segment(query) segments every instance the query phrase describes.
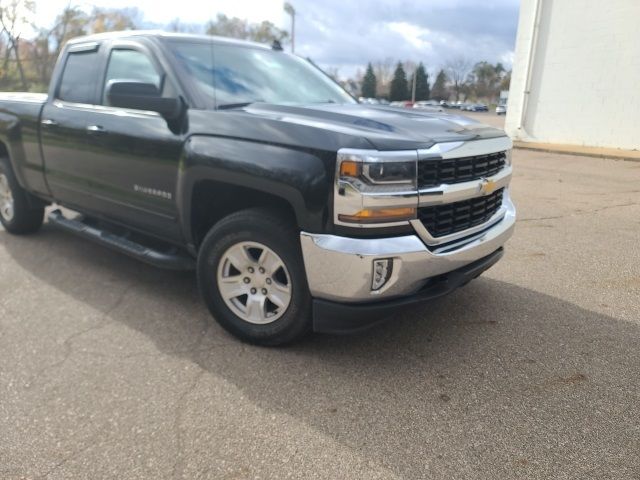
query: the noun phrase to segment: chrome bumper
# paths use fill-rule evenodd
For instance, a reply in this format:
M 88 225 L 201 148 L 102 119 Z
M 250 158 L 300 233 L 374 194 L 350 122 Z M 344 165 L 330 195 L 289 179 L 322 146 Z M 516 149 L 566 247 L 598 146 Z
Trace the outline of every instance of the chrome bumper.
M 431 278 L 461 268 L 498 250 L 512 235 L 515 223 L 515 209 L 507 193 L 503 202 L 504 214 L 498 221 L 488 222 L 481 231 L 468 232 L 466 236 L 458 235 L 458 239 L 453 243 L 429 250 L 417 231 L 414 235 L 377 239 L 362 239 L 301 232 L 301 243 L 309 287 L 312 294 L 315 298 L 347 303 L 379 301 L 414 294 Z M 378 290 L 372 292 L 373 260 L 393 258 L 392 274 L 386 284 Z

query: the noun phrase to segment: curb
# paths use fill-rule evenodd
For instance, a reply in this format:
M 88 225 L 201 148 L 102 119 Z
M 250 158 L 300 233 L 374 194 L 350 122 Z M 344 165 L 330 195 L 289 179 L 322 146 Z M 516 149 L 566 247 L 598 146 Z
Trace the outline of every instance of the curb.
M 620 160 L 634 162 L 640 162 L 640 151 L 632 150 L 620 150 L 603 148 L 585 147 L 570 145 L 565 145 L 547 144 L 531 142 L 515 141 L 513 143 L 514 148 L 518 149 L 561 154 L 583 156 L 596 158 Z

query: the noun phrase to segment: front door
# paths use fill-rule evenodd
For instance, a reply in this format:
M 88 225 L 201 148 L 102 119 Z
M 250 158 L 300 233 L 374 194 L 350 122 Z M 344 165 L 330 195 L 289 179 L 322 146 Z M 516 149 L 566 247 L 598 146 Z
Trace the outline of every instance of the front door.
M 46 106 L 43 118 L 51 120 L 55 125 L 47 127 L 49 131 L 58 130 L 74 137 L 79 150 L 63 159 L 55 156 L 51 145 L 44 142 L 43 151 L 47 168 L 57 171 L 57 185 L 52 187 L 54 194 L 60 193 L 60 201 L 66 201 L 71 194 L 70 190 L 78 190 L 78 195 L 72 198 L 83 198 L 82 204 L 76 207 L 171 240 L 180 240 L 175 193 L 183 136 L 171 131 L 165 119 L 159 113 L 119 108 L 109 106 L 105 94 L 106 86 L 110 80 L 134 80 L 156 84 L 165 95 L 177 95 L 149 51 L 142 46 L 127 42 L 122 45 L 114 44 L 101 53 L 107 64 L 97 81 L 94 104 L 69 104 L 63 101 L 56 101 Z

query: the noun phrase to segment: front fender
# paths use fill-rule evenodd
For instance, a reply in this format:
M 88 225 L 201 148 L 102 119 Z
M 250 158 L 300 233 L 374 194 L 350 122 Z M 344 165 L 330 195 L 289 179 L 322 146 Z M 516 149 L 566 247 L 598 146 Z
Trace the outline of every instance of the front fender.
M 183 223 L 182 228 L 188 243 L 193 243 L 193 234 L 190 221 L 191 203 L 195 186 L 199 181 L 208 180 L 244 187 L 276 196 L 286 201 L 292 208 L 295 213 L 299 228 L 306 231 L 322 232 L 328 217 L 328 211 L 331 195 L 334 155 L 328 152 L 310 152 L 280 146 L 230 138 L 200 135 L 194 135 L 186 141 L 178 175 L 177 196 L 178 211 Z

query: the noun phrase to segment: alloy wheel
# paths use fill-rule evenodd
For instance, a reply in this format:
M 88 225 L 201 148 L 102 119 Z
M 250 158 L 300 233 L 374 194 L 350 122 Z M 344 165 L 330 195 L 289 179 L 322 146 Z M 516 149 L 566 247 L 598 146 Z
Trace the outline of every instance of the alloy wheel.
M 226 305 L 240 318 L 250 323 L 263 325 L 274 322 L 284 314 L 291 303 L 292 295 L 291 278 L 284 262 L 275 252 L 265 245 L 255 242 L 239 242 L 228 249 L 222 256 L 218 266 L 217 279 L 217 287 Z
M 0 172 L 0 214 L 5 221 L 11 221 L 14 217 L 14 200 L 7 176 Z

